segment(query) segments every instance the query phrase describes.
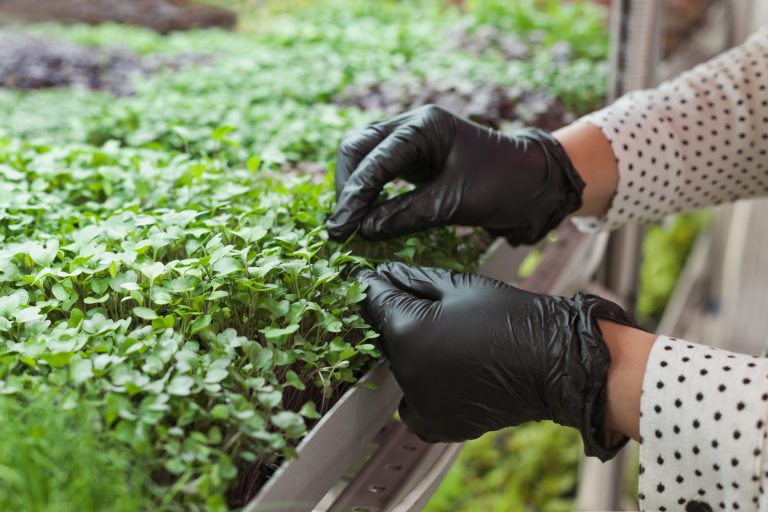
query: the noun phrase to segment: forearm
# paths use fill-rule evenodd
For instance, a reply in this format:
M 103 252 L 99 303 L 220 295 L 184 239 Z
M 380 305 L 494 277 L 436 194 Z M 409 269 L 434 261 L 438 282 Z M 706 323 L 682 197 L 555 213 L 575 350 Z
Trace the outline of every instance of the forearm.
M 768 31 L 762 31 L 746 43 L 655 88 L 631 93 L 602 110 L 590 115 L 555 133 L 587 185 L 583 195 L 583 207 L 574 215 L 596 217 L 609 229 L 630 222 L 658 220 L 670 213 L 695 209 L 768 193 L 765 164 L 768 153 L 768 79 L 763 71 L 768 65 Z M 579 222 L 580 226 L 592 227 L 590 223 Z

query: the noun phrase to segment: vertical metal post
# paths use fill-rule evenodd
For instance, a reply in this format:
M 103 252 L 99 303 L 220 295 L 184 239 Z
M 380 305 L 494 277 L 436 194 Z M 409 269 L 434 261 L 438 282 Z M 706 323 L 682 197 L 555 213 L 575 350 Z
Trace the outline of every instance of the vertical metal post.
M 609 85 L 609 102 L 628 92 L 656 85 L 656 70 L 660 57 L 664 11 L 664 3 L 660 0 L 620 0 L 613 3 L 611 15 L 611 45 Z M 638 225 L 630 225 L 613 234 L 610 241 L 603 271 L 601 275 L 603 284 L 617 295 L 629 309 L 634 309 L 640 267 L 642 230 Z
M 656 84 L 656 68 L 660 58 L 660 52 L 664 13 L 664 3 L 660 0 L 618 0 L 613 3 L 611 15 L 611 74 L 609 78 L 609 100 L 613 100 L 632 90 L 650 87 Z

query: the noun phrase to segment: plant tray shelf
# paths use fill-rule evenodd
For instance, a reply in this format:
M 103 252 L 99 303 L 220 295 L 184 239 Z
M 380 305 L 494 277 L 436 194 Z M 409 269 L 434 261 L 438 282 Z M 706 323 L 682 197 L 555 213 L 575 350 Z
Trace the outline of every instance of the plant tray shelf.
M 297 448 L 298 457 L 283 464 L 249 504 L 245 507 L 244 512 L 373 512 L 421 510 L 434 492 L 460 451 L 461 444 L 431 444 L 421 441 L 400 422 L 392 418 L 403 394 L 383 361 L 371 370 L 328 411 Z M 597 266 L 605 244 L 603 234 L 596 237 L 580 234 L 569 224 L 563 224 L 555 241 L 548 242 L 536 272 L 519 284 L 525 288 L 544 293 L 571 293 L 585 284 Z M 529 248 L 515 249 L 498 240 L 489 250 L 480 264 L 481 273 L 512 284 L 518 284 L 517 269 L 529 252 Z

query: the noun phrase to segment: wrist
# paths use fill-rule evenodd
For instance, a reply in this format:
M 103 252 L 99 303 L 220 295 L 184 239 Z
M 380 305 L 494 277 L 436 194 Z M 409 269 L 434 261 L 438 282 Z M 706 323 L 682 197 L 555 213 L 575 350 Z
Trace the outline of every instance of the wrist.
M 599 320 L 599 324 L 612 361 L 608 370 L 606 389 L 607 393 L 606 413 L 604 420 L 604 429 L 639 441 L 640 401 L 643 379 L 649 355 L 656 338 L 654 334 L 648 333 L 637 328 L 626 326 L 606 320 Z
M 586 122 L 576 122 L 553 133 L 554 137 L 559 141 L 571 162 L 585 184 L 582 197 L 582 206 L 573 214 L 580 216 L 600 216 L 606 213 L 615 194 L 618 186 L 618 168 L 615 156 L 609 141 L 598 127 Z
M 559 423 L 579 428 L 582 436 L 586 456 L 595 456 L 605 461 L 615 456 L 628 440 L 628 436 L 620 435 L 614 430 L 606 431 L 606 419 L 608 404 L 609 371 L 612 365 L 612 356 L 601 326 L 607 323 L 631 327 L 640 330 L 624 309 L 609 300 L 585 293 L 578 293 L 570 300 L 578 327 L 571 345 L 578 355 L 569 350 L 568 378 L 573 383 L 581 382 L 584 386 L 572 389 L 563 405 L 570 415 L 562 418 L 552 418 Z M 574 395 L 581 395 L 575 400 Z M 613 421 L 609 424 L 614 427 Z

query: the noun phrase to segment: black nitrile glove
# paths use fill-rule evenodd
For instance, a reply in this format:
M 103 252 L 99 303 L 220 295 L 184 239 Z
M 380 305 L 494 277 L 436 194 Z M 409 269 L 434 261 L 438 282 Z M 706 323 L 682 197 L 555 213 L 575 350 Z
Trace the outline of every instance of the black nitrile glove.
M 579 294 L 572 298 L 545 296 L 524 291 L 486 277 L 445 270 L 392 263 L 361 273 L 359 278 L 368 285 L 366 311 L 381 331 L 383 351 L 390 361 L 392 372 L 405 394 L 400 406 L 400 417 L 423 439 L 430 442 L 458 442 L 475 438 L 486 432 L 531 421 L 548 420 L 579 429 L 584 439 L 585 453 L 607 461 L 627 440 L 605 447 L 603 427 L 606 405 L 606 386 L 610 357 L 597 322 L 597 318 L 635 326 L 623 310 L 612 302 L 588 294 Z
M 524 129 L 506 134 L 482 127 L 434 106 L 426 106 L 370 126 L 346 138 L 338 151 L 335 179 L 337 198 L 337 209 L 327 222 L 329 236 L 343 240 L 359 228 L 362 236 L 370 240 L 381 240 L 448 224 L 484 227 L 497 236 L 504 236 L 513 244 L 534 243 L 559 224 L 567 215 L 580 207 L 584 184 L 559 142 L 546 132 L 536 129 Z M 381 203 L 376 202 L 385 184 L 400 177 L 417 185 L 415 190 Z

